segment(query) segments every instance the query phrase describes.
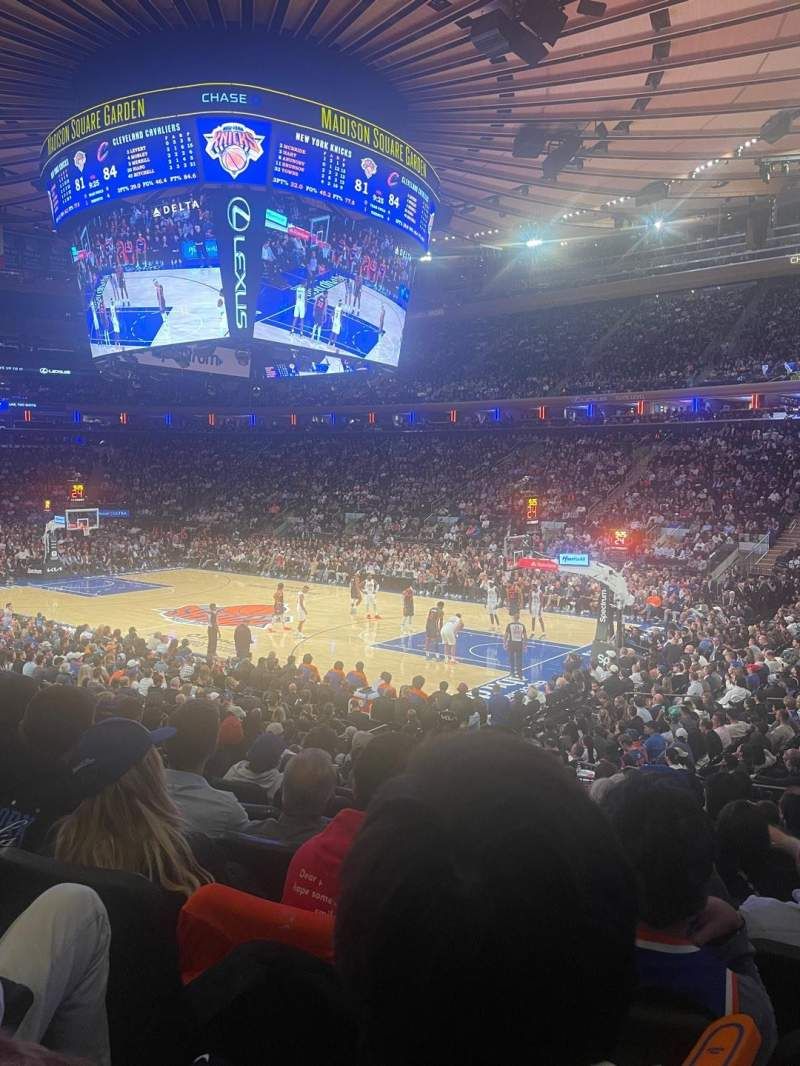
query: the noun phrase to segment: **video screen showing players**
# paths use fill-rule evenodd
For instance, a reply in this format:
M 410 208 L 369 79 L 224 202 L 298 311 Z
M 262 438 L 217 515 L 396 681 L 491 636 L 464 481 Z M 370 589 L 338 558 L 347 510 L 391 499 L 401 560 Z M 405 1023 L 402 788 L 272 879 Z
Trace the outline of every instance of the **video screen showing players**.
M 97 214 L 75 229 L 72 256 L 76 266 L 93 358 L 128 352 L 223 338 L 229 333 L 216 237 L 211 213 L 202 192 L 166 199 L 164 193 L 118 204 L 111 210 Z
M 301 373 L 345 372 L 353 361 L 365 360 L 395 368 L 398 364 L 407 308 L 413 282 L 416 255 L 405 247 L 403 238 L 384 226 L 294 195 L 269 192 L 261 254 L 261 279 L 253 339 L 287 344 L 296 349 L 311 349 L 308 365 Z

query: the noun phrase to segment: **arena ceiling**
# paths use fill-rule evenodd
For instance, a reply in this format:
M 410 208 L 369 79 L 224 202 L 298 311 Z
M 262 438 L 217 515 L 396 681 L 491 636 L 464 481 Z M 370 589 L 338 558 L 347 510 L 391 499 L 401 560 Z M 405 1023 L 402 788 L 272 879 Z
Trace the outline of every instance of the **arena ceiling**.
M 654 212 L 665 217 L 686 217 L 791 194 L 800 170 L 800 127 L 770 144 L 759 135 L 765 121 L 800 102 L 800 0 L 606 0 L 604 14 L 580 14 L 577 0 L 566 3 L 567 25 L 545 59 L 532 68 L 511 51 L 481 56 L 469 39 L 472 20 L 498 5 L 477 0 L 0 0 L 0 221 L 50 225 L 47 201 L 35 185 L 40 144 L 46 132 L 70 113 L 70 87 L 83 62 L 103 50 L 113 65 L 127 39 L 205 26 L 219 31 L 263 29 L 324 45 L 380 71 L 407 103 L 408 135 L 438 169 L 453 216 L 449 232 L 514 240 L 545 227 L 562 235 L 597 233 Z M 511 145 L 522 126 L 536 126 L 545 140 L 536 158 L 513 158 Z M 576 154 L 553 179 L 544 177 L 546 157 L 569 137 L 578 138 Z

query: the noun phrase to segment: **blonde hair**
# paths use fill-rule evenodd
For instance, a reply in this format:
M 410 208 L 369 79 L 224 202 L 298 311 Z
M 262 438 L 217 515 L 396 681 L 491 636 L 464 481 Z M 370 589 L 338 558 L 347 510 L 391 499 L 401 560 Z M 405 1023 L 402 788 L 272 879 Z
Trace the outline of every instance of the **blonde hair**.
M 98 795 L 84 800 L 73 813 L 58 822 L 54 858 L 61 861 L 94 868 L 109 869 L 141 874 L 168 891 L 181 893 L 188 897 L 202 885 L 213 881 L 212 876 L 197 863 L 184 835 L 180 813 L 167 792 L 162 760 L 154 747 L 115 783 L 108 786 Z

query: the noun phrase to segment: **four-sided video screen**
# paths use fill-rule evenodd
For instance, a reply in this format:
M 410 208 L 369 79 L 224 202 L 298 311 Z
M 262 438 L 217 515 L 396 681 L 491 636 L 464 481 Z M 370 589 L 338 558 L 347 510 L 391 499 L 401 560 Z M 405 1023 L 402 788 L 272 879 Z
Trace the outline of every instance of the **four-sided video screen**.
M 217 111 L 220 92 L 194 86 L 145 94 L 122 105 L 105 105 L 70 120 L 48 137 L 44 171 L 55 223 L 70 242 L 93 357 L 246 375 L 252 364 L 268 376 L 338 373 L 370 364 L 397 367 L 417 259 L 427 250 L 436 207 L 436 176 L 421 155 L 387 132 L 324 106 L 266 90 L 237 96 L 239 103 L 260 111 L 260 115 Z M 187 118 L 190 103 L 200 113 Z

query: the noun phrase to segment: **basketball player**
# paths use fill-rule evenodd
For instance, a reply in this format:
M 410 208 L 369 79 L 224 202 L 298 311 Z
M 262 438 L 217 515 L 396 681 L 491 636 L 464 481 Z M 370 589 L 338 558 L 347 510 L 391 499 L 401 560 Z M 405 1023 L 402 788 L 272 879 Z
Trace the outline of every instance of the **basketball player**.
M 306 286 L 301 282 L 295 287 L 295 300 L 291 333 L 294 334 L 297 330 L 302 337 L 304 331 L 304 323 L 306 312 Z
M 355 277 L 354 281 L 353 298 L 353 310 L 360 310 L 361 300 L 361 296 L 363 281 L 362 275 L 359 272 Z
M 143 233 L 139 233 L 135 242 L 136 266 L 137 269 L 144 269 L 146 266 L 147 241 Z
M 127 300 L 129 306 L 130 304 L 130 300 L 126 284 L 124 267 L 121 260 L 119 260 L 115 269 L 115 274 L 120 301 Z
M 226 330 L 227 321 L 224 297 L 224 293 L 221 288 L 218 293 L 217 310 L 219 322 L 218 331 L 220 335 L 224 335 Z
M 93 337 L 96 338 L 99 344 L 101 337 L 100 321 L 96 304 L 94 298 L 90 302 L 89 307 L 92 319 L 92 329 Z
M 333 346 L 336 351 L 338 347 L 339 336 L 341 331 L 342 321 L 343 305 L 341 299 L 333 310 L 331 329 L 329 340 L 329 345 Z
M 506 600 L 508 612 L 513 620 L 517 620 L 522 606 L 521 591 L 519 586 L 512 576 L 506 590 Z
M 218 621 L 217 605 L 211 602 L 208 609 L 207 646 L 207 659 L 211 659 L 216 655 L 217 643 L 220 631 Z
M 532 639 L 536 639 L 536 624 L 538 619 L 541 630 L 541 637 L 546 638 L 545 630 L 543 618 L 542 593 L 540 586 L 534 583 L 531 588 L 530 597 L 530 610 L 532 627 L 531 632 Z
M 464 628 L 461 614 L 457 613 L 446 620 L 443 625 L 441 631 L 441 635 L 444 648 L 444 655 L 445 661 L 455 664 L 456 660 L 456 651 L 457 635 Z
M 353 285 L 352 279 L 349 275 L 345 279 L 345 301 L 347 306 L 349 307 L 352 301 Z
M 162 316 L 165 316 L 166 312 L 166 306 L 163 286 L 158 279 L 154 279 L 154 285 L 156 298 L 159 310 Z
M 306 584 L 297 594 L 296 606 L 297 622 L 297 629 L 299 633 L 302 633 L 307 617 L 305 598 L 309 591 L 309 587 Z
M 526 627 L 517 619 L 512 617 L 512 621 L 506 626 L 504 644 L 509 656 L 510 665 L 512 676 L 523 678 L 523 651 L 527 637 Z
M 111 334 L 114 340 L 116 347 L 120 348 L 120 325 L 115 303 L 114 299 L 110 300 L 107 308 Z
M 402 592 L 403 616 L 402 614 L 401 632 L 411 632 L 413 627 L 414 609 L 414 592 L 413 587 L 409 585 Z
M 494 581 L 489 580 L 486 585 L 486 607 L 490 622 L 490 629 L 499 631 L 500 625 L 500 621 L 498 612 L 499 608 L 499 591 Z
M 382 336 L 385 332 L 385 318 L 386 310 L 385 306 L 382 306 L 379 317 L 379 332 Z
M 377 612 L 376 597 L 378 589 L 377 583 L 370 574 L 364 584 L 364 591 L 366 602 L 366 616 L 368 620 L 382 618 Z
M 311 337 L 312 342 L 315 340 L 321 343 L 321 331 L 325 322 L 327 310 L 327 294 L 323 293 L 318 296 L 314 303 L 313 316 L 313 324 Z
M 426 620 L 425 637 L 425 659 L 437 659 L 442 660 L 443 656 L 438 650 L 441 640 L 441 635 L 443 623 L 443 615 L 444 601 L 438 601 L 436 605 L 430 609 Z
M 283 624 L 283 628 L 286 632 L 291 628 L 284 623 L 285 605 L 284 585 L 281 581 L 276 588 L 273 599 L 273 620 L 278 623 Z
M 357 572 L 352 574 L 350 584 L 351 609 L 350 614 L 355 617 L 357 608 L 362 603 L 362 589 L 360 576 Z

